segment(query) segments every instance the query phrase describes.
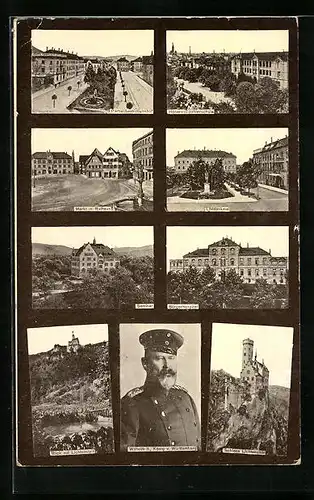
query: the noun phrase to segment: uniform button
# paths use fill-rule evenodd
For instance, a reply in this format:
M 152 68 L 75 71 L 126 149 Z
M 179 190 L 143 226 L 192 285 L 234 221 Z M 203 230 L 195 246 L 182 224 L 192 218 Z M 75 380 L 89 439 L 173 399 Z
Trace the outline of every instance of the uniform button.
M 186 411 L 189 412 L 191 410 L 188 408 L 186 408 Z
M 197 424 L 198 423 L 194 422 L 194 426 L 197 426 Z
M 164 418 L 166 415 L 164 411 L 162 411 L 161 414 Z
M 155 398 L 154 402 L 157 406 L 158 402 Z
M 169 341 L 166 340 L 165 343 L 167 345 L 169 345 Z
M 168 337 L 172 336 L 171 335 L 168 331 L 167 336 Z
M 200 439 L 196 438 L 196 442 L 200 441 L 198 440 Z
M 172 440 L 171 445 L 174 446 L 175 444 L 174 440 L 173 442 Z
M 169 430 L 171 430 L 172 426 L 171 428 L 171 425 L 168 425 L 167 428 Z

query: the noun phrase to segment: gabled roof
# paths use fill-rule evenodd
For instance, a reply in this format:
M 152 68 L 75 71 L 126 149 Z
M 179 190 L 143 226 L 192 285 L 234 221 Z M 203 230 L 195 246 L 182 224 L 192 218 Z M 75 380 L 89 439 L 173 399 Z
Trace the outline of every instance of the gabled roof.
M 118 59 L 117 62 L 129 62 L 128 59 L 124 58 L 126 57 L 122 57 Z
M 206 249 L 198 249 L 188 253 L 184 255 L 183 254 L 183 258 L 192 257 L 208 257 L 209 255 L 208 248 L 204 248 Z
M 218 158 L 229 157 L 236 158 L 236 156 L 231 153 L 226 152 L 221 150 L 184 150 L 176 155 L 175 158 L 188 157 L 192 158 L 199 157 L 214 158 Z
M 241 53 L 237 54 L 232 57 L 234 59 L 239 59 L 237 58 L 248 60 L 252 59 L 256 57 L 260 60 L 270 60 L 272 61 L 277 59 L 278 58 L 282 59 L 284 61 L 288 61 L 288 52 L 281 51 L 283 52 L 259 52 Z
M 119 154 L 119 152 L 114 149 L 114 148 L 110 146 L 110 148 L 109 146 L 103 155 L 104 157 L 108 151 L 112 151 L 116 154 Z
M 222 239 L 209 245 L 209 249 L 211 247 L 220 246 L 224 246 L 222 247 L 229 246 L 237 246 L 241 248 L 239 244 L 236 243 L 231 239 L 227 237 L 223 237 Z
M 43 51 L 39 49 L 34 46 L 32 46 L 31 49 L 32 56 L 41 56 L 41 55 L 45 53 Z
M 34 154 L 33 152 L 32 158 L 37 159 L 47 159 L 48 154 L 51 154 L 54 160 L 55 159 L 71 159 L 72 157 L 68 154 L 64 152 L 35 152 Z
M 111 249 L 107 246 L 99 243 L 84 243 L 79 249 L 75 249 L 72 253 L 72 255 L 77 256 L 79 256 L 82 252 L 88 245 L 94 250 L 97 255 L 101 254 L 105 256 L 118 257 L 118 255 Z
M 91 155 L 80 155 L 79 158 L 79 162 L 81 162 L 85 163 L 89 157 Z
M 142 57 L 140 57 L 136 58 L 136 59 L 132 61 L 132 63 L 137 62 L 143 62 Z
M 92 157 L 96 156 L 101 161 L 103 160 L 103 156 L 101 152 L 96 148 L 95 148 L 92 153 L 91 153 L 86 161 L 86 164 Z
M 259 247 L 246 247 L 242 248 L 241 246 L 239 253 L 239 255 L 244 256 L 255 256 L 266 255 L 270 256 L 270 253 L 264 250 Z

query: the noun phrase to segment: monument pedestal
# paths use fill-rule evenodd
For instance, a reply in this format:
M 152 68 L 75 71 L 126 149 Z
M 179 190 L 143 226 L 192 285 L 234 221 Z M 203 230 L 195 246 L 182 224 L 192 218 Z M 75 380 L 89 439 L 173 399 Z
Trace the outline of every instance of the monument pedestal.
M 210 191 L 210 183 L 204 183 L 204 193 L 208 193 L 209 195 Z

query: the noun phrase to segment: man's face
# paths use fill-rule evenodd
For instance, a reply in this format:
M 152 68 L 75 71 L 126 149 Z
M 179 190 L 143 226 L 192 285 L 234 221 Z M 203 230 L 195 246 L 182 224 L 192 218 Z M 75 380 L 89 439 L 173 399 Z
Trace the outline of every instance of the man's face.
M 145 358 L 142 359 L 143 366 L 147 373 L 148 379 L 158 381 L 160 385 L 164 388 L 168 390 L 175 384 L 177 375 L 177 356 L 174 354 L 165 353 L 160 351 L 147 351 Z

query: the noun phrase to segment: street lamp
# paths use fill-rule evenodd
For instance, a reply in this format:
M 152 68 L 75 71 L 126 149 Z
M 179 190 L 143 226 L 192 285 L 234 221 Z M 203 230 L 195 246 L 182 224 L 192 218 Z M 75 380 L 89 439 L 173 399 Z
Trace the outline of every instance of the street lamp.
M 55 104 L 57 97 L 56 93 L 55 95 L 54 93 L 51 98 L 52 98 L 53 108 L 55 108 Z

